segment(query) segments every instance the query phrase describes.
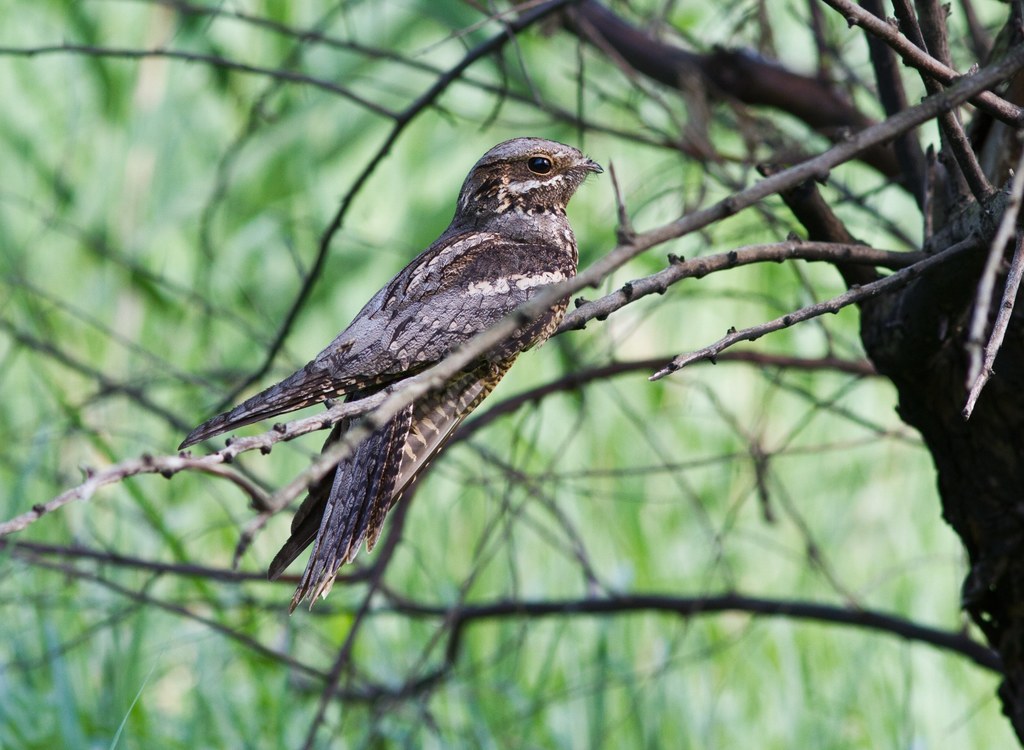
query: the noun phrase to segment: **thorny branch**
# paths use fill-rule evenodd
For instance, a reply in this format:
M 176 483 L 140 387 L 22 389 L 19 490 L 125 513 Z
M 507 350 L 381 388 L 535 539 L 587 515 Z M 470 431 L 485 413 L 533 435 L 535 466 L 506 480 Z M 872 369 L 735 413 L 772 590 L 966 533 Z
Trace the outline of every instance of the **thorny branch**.
M 610 314 L 642 297 L 654 294 L 664 294 L 671 285 L 688 278 L 700 279 L 709 274 L 754 263 L 779 262 L 790 260 L 820 261 L 835 264 L 857 264 L 895 269 L 906 268 L 921 260 L 924 254 L 882 250 L 860 245 L 792 240 L 778 243 L 743 247 L 723 253 L 686 260 L 673 255 L 669 257 L 670 265 L 661 271 L 641 279 L 628 282 L 617 290 L 597 300 L 588 302 L 577 299 L 577 309 L 567 314 L 559 328 L 559 332 L 580 329 L 591 319 L 603 320 Z
M 828 313 L 836 313 L 843 308 L 886 292 L 897 290 L 922 275 L 957 256 L 978 246 L 979 240 L 972 236 L 938 253 L 879 280 L 855 287 L 829 300 L 802 308 L 767 322 L 741 330 L 733 330 L 713 344 L 691 353 L 679 355 L 666 366 L 651 376 L 651 380 L 658 380 L 698 360 L 707 359 L 713 361 L 721 351 L 741 341 L 753 341 L 764 335 Z

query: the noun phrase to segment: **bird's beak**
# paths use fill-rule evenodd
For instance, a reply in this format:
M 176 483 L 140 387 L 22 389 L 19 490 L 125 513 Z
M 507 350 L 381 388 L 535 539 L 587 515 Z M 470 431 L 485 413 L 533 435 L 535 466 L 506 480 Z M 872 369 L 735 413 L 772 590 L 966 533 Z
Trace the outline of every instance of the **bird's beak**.
M 587 158 L 583 163 L 583 168 L 589 172 L 597 174 L 603 173 L 604 169 L 601 165 L 594 161 Z

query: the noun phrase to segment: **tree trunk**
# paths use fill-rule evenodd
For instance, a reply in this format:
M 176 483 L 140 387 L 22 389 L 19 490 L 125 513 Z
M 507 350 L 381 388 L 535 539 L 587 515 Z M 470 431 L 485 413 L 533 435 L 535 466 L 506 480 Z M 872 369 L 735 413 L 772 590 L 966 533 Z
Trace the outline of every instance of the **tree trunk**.
M 1024 743 L 1024 459 L 1024 320 L 1015 312 L 987 384 L 969 421 L 961 416 L 967 392 L 965 340 L 977 284 L 987 247 L 982 247 L 965 261 L 951 264 L 905 288 L 904 292 L 874 301 L 862 309 L 862 340 L 877 368 L 898 388 L 900 418 L 919 430 L 935 462 L 944 516 L 960 537 L 969 555 L 970 571 L 963 585 L 962 604 L 1003 660 L 1005 675 L 1000 691 L 1004 711 Z

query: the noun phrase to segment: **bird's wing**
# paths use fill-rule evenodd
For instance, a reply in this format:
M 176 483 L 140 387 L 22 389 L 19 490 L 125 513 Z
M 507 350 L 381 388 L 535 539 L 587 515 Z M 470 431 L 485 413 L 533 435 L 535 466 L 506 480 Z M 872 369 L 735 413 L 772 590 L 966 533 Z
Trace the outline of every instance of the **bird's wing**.
M 489 328 L 534 295 L 539 287 L 569 278 L 573 268 L 556 265 L 562 255 L 546 245 L 515 242 L 495 234 L 476 232 L 445 233 L 368 302 L 348 327 L 309 364 L 282 381 L 195 428 L 181 445 L 181 449 L 235 428 L 373 386 L 378 386 L 410 375 L 432 365 L 483 330 Z M 520 349 L 545 325 L 539 320 L 517 337 L 512 349 Z
M 179 450 L 221 433 L 229 431 L 241 426 L 316 404 L 337 396 L 343 392 L 346 381 L 337 377 L 329 368 L 320 365 L 314 360 L 287 378 L 256 395 L 230 410 L 218 415 L 195 428 L 179 446 Z
M 412 263 L 374 298 L 380 307 L 365 318 L 361 315 L 353 325 L 360 323 L 367 333 L 378 333 L 376 346 L 370 345 L 350 357 L 360 360 L 359 372 L 374 372 L 377 376 L 396 375 L 440 361 L 452 351 L 495 324 L 535 295 L 541 287 L 567 279 L 574 273 L 576 259 L 550 245 L 514 241 L 496 234 L 468 232 L 454 235 L 443 242 L 436 243 Z M 521 350 L 544 324 L 536 321 L 517 340 L 514 350 Z M 323 355 L 331 356 L 329 347 Z

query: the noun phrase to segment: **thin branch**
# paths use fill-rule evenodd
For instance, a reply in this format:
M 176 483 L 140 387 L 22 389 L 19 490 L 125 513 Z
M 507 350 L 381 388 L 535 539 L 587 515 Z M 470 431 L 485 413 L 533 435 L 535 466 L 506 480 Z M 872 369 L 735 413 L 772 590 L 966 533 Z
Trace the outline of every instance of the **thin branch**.
M 47 340 L 40 339 L 17 327 L 8 319 L 0 319 L 0 330 L 5 331 L 14 341 L 47 357 L 71 370 L 94 380 L 99 389 L 98 395 L 111 394 L 122 394 L 137 405 L 166 421 L 172 428 L 182 431 L 189 429 L 189 423 L 185 422 L 179 415 L 153 401 L 144 387 L 114 380 L 101 370 L 81 361 L 64 349 Z
M 940 114 L 938 121 L 944 154 L 951 154 L 960 172 L 950 171 L 950 175 L 957 182 L 957 192 L 962 194 L 969 190 L 980 203 L 994 191 L 982 170 L 955 111 L 951 110 Z M 922 50 L 929 50 L 928 43 L 909 0 L 893 0 L 894 11 L 910 41 Z M 944 40 L 944 31 L 939 30 L 940 23 L 936 18 L 928 16 L 929 37 L 939 50 L 932 53 L 944 64 L 943 52 L 948 53 L 948 48 Z M 941 83 L 922 73 L 922 80 L 929 94 L 941 91 Z
M 717 48 L 709 54 L 699 54 L 658 39 L 643 29 L 633 26 L 596 0 L 584 0 L 563 17 L 569 30 L 596 46 L 599 38 L 605 55 L 608 48 L 614 49 L 614 55 L 645 76 L 685 93 L 696 77 L 704 87 L 746 104 L 766 106 L 790 113 L 834 142 L 841 141 L 850 130 L 859 130 L 871 126 L 872 122 L 825 80 L 792 72 L 775 62 L 769 62 L 747 52 Z M 858 152 L 858 157 L 885 175 L 895 176 L 899 167 L 888 144 L 878 143 Z
M 745 246 L 723 253 L 686 260 L 671 255 L 669 267 L 652 275 L 628 282 L 617 290 L 597 300 L 586 302 L 577 301 L 577 309 L 566 315 L 558 329 L 559 333 L 583 328 L 590 319 L 604 320 L 612 313 L 642 297 L 653 294 L 664 294 L 670 286 L 686 278 L 702 278 L 709 274 L 755 263 L 801 260 L 853 265 L 878 266 L 893 269 L 905 268 L 922 259 L 924 254 L 881 250 L 862 245 L 792 240 L 777 243 Z
M 961 7 L 969 29 L 972 51 L 976 60 L 985 60 L 989 57 L 992 46 L 992 39 L 978 18 L 972 0 L 961 0 Z
M 379 580 L 372 583 L 359 608 L 352 617 L 351 624 L 344 639 L 330 671 L 324 680 L 325 686 L 321 694 L 317 710 L 311 722 L 304 742 L 302 746 L 303 750 L 310 750 L 315 746 L 316 736 L 325 719 L 327 709 L 338 692 L 342 675 L 349 663 L 349 659 L 358 633 L 370 610 L 371 595 L 376 589 Z
M 986 382 L 990 374 L 983 375 L 983 344 L 990 314 L 997 276 L 1004 257 L 1007 245 L 1015 233 L 1024 190 L 1024 150 L 1022 150 L 1009 189 L 1007 202 L 988 253 L 985 265 L 979 280 L 965 346 L 968 362 L 966 388 L 970 394 L 963 412 L 964 418 L 968 419 L 984 383 L 980 381 L 983 376 Z M 989 348 L 994 344 L 990 338 Z
M 636 234 L 618 184 L 617 176 L 614 163 L 609 162 L 609 172 L 614 194 L 616 204 L 618 224 L 616 230 L 616 238 L 619 243 L 629 242 Z
M 23 553 L 29 564 L 100 585 L 132 601 L 149 606 L 153 606 L 180 617 L 196 622 L 268 659 L 282 664 L 294 670 L 324 680 L 326 676 L 321 670 L 300 661 L 285 653 L 275 650 L 252 637 L 219 622 L 207 616 L 193 612 L 185 606 L 165 601 L 121 585 L 94 573 L 85 571 L 73 565 L 34 558 L 30 553 Z
M 268 493 L 251 480 L 230 468 L 222 465 L 204 464 L 193 468 L 197 471 L 226 479 L 235 485 L 250 497 L 252 508 L 262 509 L 267 505 Z
M 243 63 L 216 55 L 161 48 L 145 49 L 102 47 L 70 43 L 30 47 L 0 46 L 0 56 L 31 57 L 50 54 L 74 54 L 108 58 L 137 59 L 156 57 L 178 60 L 191 63 L 200 63 L 219 68 L 268 77 L 277 80 L 312 86 L 340 96 L 382 117 L 393 120 L 397 117 L 395 113 L 332 82 L 292 71 Z
M 886 292 L 890 292 L 905 286 L 918 277 L 964 252 L 978 247 L 978 238 L 970 237 L 938 253 L 877 281 L 857 287 L 829 300 L 809 306 L 767 322 L 741 330 L 733 330 L 718 341 L 697 351 L 677 356 L 673 361 L 650 377 L 652 381 L 662 378 L 693 362 L 706 359 L 713 361 L 721 351 L 741 341 L 753 341 L 764 335 L 828 313 L 837 313 L 840 309 Z
M 193 564 L 161 562 L 123 555 L 105 550 L 94 549 L 77 545 L 58 545 L 27 541 L 17 541 L 0 538 L 0 552 L 9 550 L 16 556 L 29 553 L 39 557 L 57 557 L 75 560 L 90 560 L 102 565 L 151 572 L 159 575 L 201 579 L 228 583 L 257 582 L 273 584 L 287 583 L 293 585 L 298 582 L 298 576 L 282 576 L 272 582 L 268 582 L 265 572 L 241 571 Z
M 949 6 L 940 6 L 938 0 L 914 0 L 919 24 L 925 44 L 924 48 L 933 57 L 948 67 L 952 67 L 952 59 L 949 44 L 946 16 Z
M 879 99 L 888 117 L 906 108 L 908 102 L 894 51 L 891 46 L 874 33 L 868 33 L 866 39 L 875 76 Z M 920 207 L 924 208 L 926 176 L 926 165 L 923 151 L 914 131 L 903 134 L 894 140 L 893 144 L 897 159 L 900 163 L 903 183 L 911 191 Z M 854 6 L 860 11 L 878 17 L 882 15 L 882 0 L 861 0 L 860 7 Z M 820 7 L 816 0 L 810 0 L 815 9 Z
M 193 457 L 189 451 L 173 456 L 159 456 L 145 455 L 113 465 L 101 471 L 86 470 L 86 480 L 45 502 L 34 505 L 31 510 L 0 524 L 0 538 L 22 530 L 43 516 L 73 502 L 87 500 L 101 487 L 121 481 L 128 477 L 144 474 L 160 474 L 168 479 L 182 470 L 197 470 L 226 475 L 217 465 L 230 463 L 241 453 L 259 449 L 264 454 L 269 453 L 273 444 L 329 426 L 342 419 L 364 413 L 384 401 L 387 392 L 381 392 L 360 400 L 339 404 L 324 414 L 293 421 L 257 436 L 229 440 L 228 447 L 201 457 Z M 244 489 L 252 488 L 246 480 L 231 478 Z M 270 503 L 259 490 L 258 502 L 265 507 Z
M 862 8 L 850 0 L 823 0 L 829 5 L 844 16 L 849 24 L 859 26 L 886 42 L 903 60 L 907 65 L 916 69 L 933 79 L 947 86 L 962 78 L 962 74 L 933 57 L 912 42 L 897 29 L 884 20 Z M 969 98 L 970 102 L 999 120 L 1015 128 L 1024 126 L 1024 109 L 1013 104 L 991 92 L 985 91 Z
M 344 698 L 345 692 L 340 690 L 341 677 L 349 666 L 355 643 L 362 626 L 373 612 L 371 605 L 375 596 L 382 588 L 384 575 L 395 553 L 409 507 L 409 496 L 402 502 L 392 516 L 397 516 L 392 523 L 392 528 L 385 540 L 375 562 L 367 572 L 368 585 L 359 608 L 352 617 L 348 631 L 327 677 L 316 712 L 308 730 L 303 746 L 303 750 L 309 750 L 314 747 L 317 733 L 325 719 L 327 708 L 336 697 Z M 294 597 L 291 604 L 291 610 L 295 608 L 297 601 Z
M 927 627 L 901 617 L 859 608 L 840 607 L 812 602 L 751 597 L 735 593 L 701 597 L 683 597 L 652 594 L 630 594 L 604 599 L 591 598 L 554 601 L 530 601 L 514 600 L 463 606 L 457 608 L 423 604 L 392 597 L 391 610 L 410 616 L 444 618 L 451 623 L 452 631 L 448 652 L 449 664 L 457 657 L 462 631 L 467 625 L 483 620 L 511 618 L 572 617 L 610 615 L 626 615 L 638 612 L 657 612 L 689 617 L 726 612 L 742 612 L 757 616 L 785 617 L 824 623 L 856 626 L 887 633 L 912 641 L 920 642 L 964 656 L 979 666 L 998 673 L 1002 672 L 1001 659 L 995 651 L 961 633 Z
M 816 53 L 816 65 L 817 77 L 822 80 L 828 80 L 832 79 L 831 68 L 833 62 L 834 52 L 826 39 L 825 31 L 826 27 L 824 16 L 817 0 L 808 0 L 807 4 L 810 18 L 810 25 Z
M 993 366 L 1007 331 L 1024 270 L 1024 236 L 1018 231 L 1015 250 L 1004 287 L 1002 301 L 988 342 L 985 348 L 983 365 L 971 389 L 963 411 L 964 420 L 969 420 L 982 389 L 993 373 Z
M 823 153 L 764 179 L 747 188 L 708 207 L 684 216 L 673 222 L 640 234 L 631 242 L 616 248 L 570 282 L 557 285 L 547 294 L 535 298 L 539 304 L 553 304 L 558 290 L 570 292 L 595 284 L 613 270 L 650 248 L 701 229 L 752 206 L 764 198 L 796 185 L 808 178 L 824 179 L 831 169 L 849 160 L 861 151 L 888 140 L 935 117 L 938 113 L 959 105 L 971 97 L 1005 79 L 1024 67 L 1024 44 L 1018 44 L 1010 49 L 1002 60 L 971 75 L 963 77 L 944 91 L 926 98 L 919 104 L 852 135 Z
M 664 363 L 667 357 L 654 357 L 637 360 L 616 362 L 571 373 L 498 402 L 481 413 L 471 418 L 458 428 L 451 439 L 452 443 L 469 439 L 480 430 L 502 417 L 530 404 L 536 404 L 551 394 L 579 390 L 589 383 L 638 372 L 648 372 Z M 851 360 L 829 356 L 818 358 L 807 358 L 761 352 L 741 351 L 724 353 L 717 362 L 732 362 L 752 364 L 761 367 L 808 371 L 829 370 L 865 377 L 876 376 L 877 372 L 868 360 Z
M 780 192 L 780 197 L 806 231 L 808 240 L 816 242 L 840 243 L 854 245 L 864 245 L 848 229 L 846 225 L 822 195 L 817 183 L 811 179 L 791 189 Z M 847 287 L 872 282 L 881 276 L 874 267 L 837 261 L 835 265 Z M 771 166 L 760 165 L 757 169 L 763 174 L 770 174 Z
M 390 50 L 360 43 L 354 40 L 335 37 L 314 28 L 297 28 L 263 17 L 246 13 L 220 5 L 202 6 L 180 0 L 122 0 L 139 4 L 158 4 L 183 14 L 233 20 L 273 32 L 306 45 L 321 44 L 329 48 L 352 52 L 374 60 L 383 60 L 413 70 L 439 76 L 447 73 L 445 68 Z M 619 129 L 601 123 L 583 121 L 579 114 L 560 107 L 550 102 L 538 101 L 537 97 L 524 94 L 470 75 L 463 75 L 458 79 L 461 83 L 488 93 L 533 106 L 561 121 L 594 132 L 602 132 L 654 146 L 678 150 L 679 144 L 664 140 L 657 140 L 636 132 Z M 528 3 L 522 3 L 516 7 L 490 17 L 486 20 L 523 11 Z M 481 26 L 483 21 L 461 30 L 457 36 L 464 36 Z

